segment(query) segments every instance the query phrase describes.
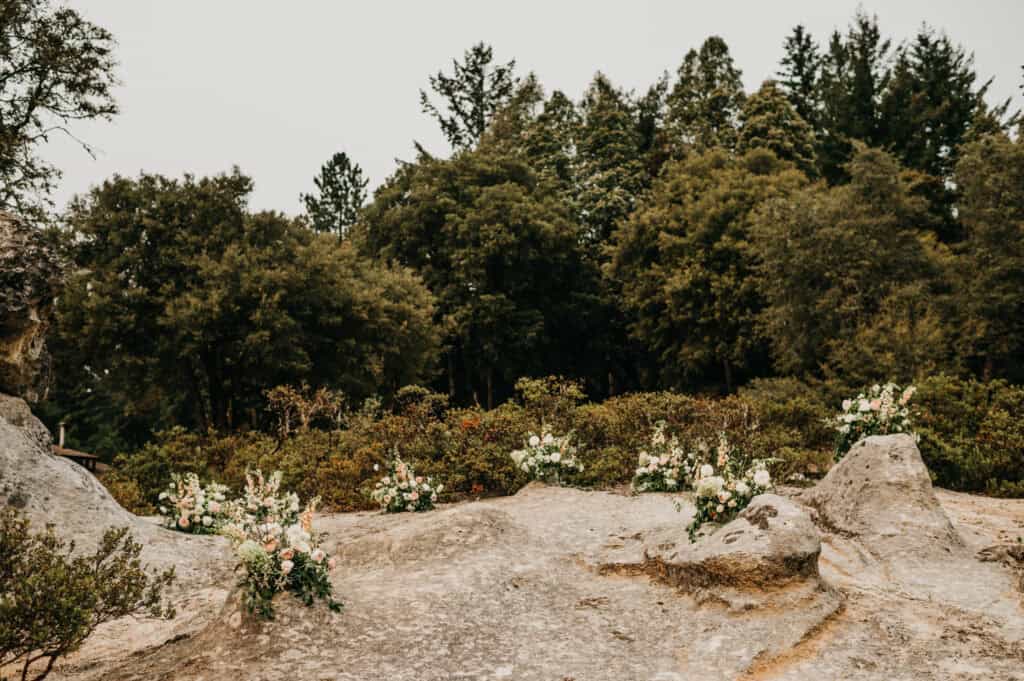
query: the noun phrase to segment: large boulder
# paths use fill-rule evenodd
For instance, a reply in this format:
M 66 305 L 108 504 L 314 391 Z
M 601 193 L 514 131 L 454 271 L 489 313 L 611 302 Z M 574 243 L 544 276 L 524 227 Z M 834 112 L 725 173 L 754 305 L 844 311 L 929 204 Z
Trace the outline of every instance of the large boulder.
M 48 356 L 45 351 L 44 338 L 51 314 L 53 301 L 59 289 L 64 270 L 61 258 L 47 243 L 38 230 L 6 213 L 0 213 L 0 392 L 26 397 L 31 403 L 44 397 Z
M 818 562 L 821 546 L 817 532 L 807 512 L 788 499 L 772 494 L 764 494 L 753 499 L 748 507 L 735 519 L 710 535 L 691 544 L 683 531 L 663 532 L 650 538 L 645 547 L 646 568 L 664 581 L 684 591 L 723 588 L 770 590 L 785 586 L 797 581 L 818 579 Z
M 818 524 L 831 532 L 849 538 L 857 538 L 870 553 L 880 558 L 890 558 L 911 554 L 927 557 L 943 556 L 962 551 L 963 543 L 935 496 L 929 474 L 913 438 L 905 434 L 869 437 L 857 443 L 839 464 L 833 467 L 822 481 L 803 496 L 803 501 L 816 510 Z

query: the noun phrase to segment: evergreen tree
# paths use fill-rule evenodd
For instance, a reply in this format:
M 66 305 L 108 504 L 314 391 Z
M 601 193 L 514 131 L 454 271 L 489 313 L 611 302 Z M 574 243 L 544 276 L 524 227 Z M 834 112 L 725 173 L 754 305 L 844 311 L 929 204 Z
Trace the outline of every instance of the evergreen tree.
M 317 189 L 317 194 L 304 194 L 300 197 L 304 203 L 313 228 L 317 231 L 334 233 L 343 238 L 349 228 L 355 223 L 366 198 L 366 189 L 368 182 L 358 164 L 352 162 L 344 151 L 334 154 L 322 167 L 319 174 L 313 181 Z
M 738 160 L 720 148 L 667 164 L 643 205 L 616 231 L 608 273 L 621 284 L 623 304 L 631 314 L 630 331 L 635 338 L 657 357 L 661 388 L 693 388 L 710 381 L 732 391 L 739 370 L 764 368 L 765 349 L 755 322 L 763 304 L 755 271 L 756 263 L 749 248 L 749 231 L 753 212 L 768 200 L 786 197 L 807 182 L 806 177 L 789 164 L 779 161 L 769 150 L 757 149 Z
M 632 212 L 640 195 L 648 183 L 641 146 L 643 141 L 638 129 L 636 107 L 629 94 L 616 87 L 602 74 L 598 73 L 584 94 L 580 107 L 582 120 L 577 140 L 579 165 L 579 195 L 581 219 L 586 229 L 585 239 L 599 252 L 618 223 Z
M 984 99 L 992 80 L 977 86 L 973 58 L 943 35 L 937 35 L 925 25 L 909 45 L 903 46 L 898 51 L 891 80 L 881 102 L 885 144 L 906 167 L 920 170 L 932 179 L 925 190 L 938 224 L 940 239 L 953 241 L 959 238 L 960 230 L 953 207 L 956 200 L 955 186 L 950 182 L 961 145 L 972 131 L 973 124 L 989 114 Z M 998 120 L 1000 112 L 992 112 Z
M 667 142 L 673 155 L 678 157 L 688 148 L 704 149 L 715 146 L 734 148 L 737 140 L 738 116 L 744 100 L 741 72 L 734 64 L 727 45 L 718 35 L 706 39 L 699 51 L 690 49 L 677 72 L 677 80 L 667 99 L 666 130 Z
M 756 148 L 769 149 L 779 159 L 792 162 L 810 177 L 814 177 L 816 172 L 814 137 L 811 127 L 797 112 L 773 81 L 766 81 L 759 90 L 747 99 L 741 112 L 741 125 L 737 149 L 742 153 Z
M 779 72 L 779 83 L 799 115 L 812 126 L 817 125 L 821 103 L 819 85 L 822 60 L 817 44 L 802 25 L 797 25 L 785 40 L 784 47 L 785 52 Z
M 440 71 L 429 78 L 431 89 L 440 97 L 444 110 L 438 108 L 430 99 L 425 91 L 420 91 L 421 109 L 437 120 L 446 138 L 455 149 L 472 148 L 480 138 L 494 114 L 504 106 L 515 90 L 519 79 L 514 76 L 515 60 L 502 64 L 493 64 L 493 49 L 481 41 L 465 52 L 463 63 L 453 59 L 453 73 L 449 76 Z
M 872 349 L 877 354 L 887 354 L 898 343 L 914 344 L 922 341 L 914 336 L 914 316 L 923 317 L 917 305 L 911 304 L 906 287 L 923 287 L 925 301 L 941 283 L 941 264 L 922 225 L 928 224 L 925 202 L 914 194 L 915 174 L 904 172 L 892 155 L 860 145 L 846 170 L 851 178 L 848 184 L 830 188 L 815 184 L 785 200 L 768 203 L 758 214 L 752 230 L 762 272 L 761 289 L 769 304 L 760 318 L 772 346 L 777 371 L 786 374 L 823 376 L 865 356 L 868 349 L 856 346 L 856 339 L 869 337 L 886 344 Z M 898 299 L 906 317 L 902 326 L 891 326 L 888 338 L 878 320 L 893 324 L 894 308 L 886 308 L 886 301 Z
M 562 188 L 575 202 L 578 167 L 577 148 L 577 138 L 580 131 L 581 117 L 574 103 L 562 91 L 555 91 L 544 104 L 542 111 L 526 132 L 525 153 L 543 181 L 553 182 Z
M 25 217 L 42 218 L 50 206 L 49 196 L 60 176 L 60 171 L 39 156 L 36 151 L 55 133 L 64 133 L 77 142 L 68 127 L 78 121 L 112 118 L 118 110 L 113 94 L 117 81 L 115 76 L 114 39 L 108 31 L 86 20 L 76 11 L 48 0 L 5 0 L 0 6 L 0 209 L 10 210 Z M 91 154 L 88 145 L 80 143 Z
M 955 171 L 955 182 L 962 192 L 962 199 L 958 205 L 966 232 L 957 269 L 959 275 L 956 307 L 962 316 L 961 350 L 966 360 L 986 378 L 1005 377 L 1015 381 L 1024 380 L 1024 241 L 1024 144 L 1019 137 L 1014 141 L 1004 134 L 988 135 L 964 147 Z
M 831 37 L 828 50 L 823 58 L 820 82 L 822 105 L 820 120 L 821 145 L 818 152 L 822 175 L 832 184 L 847 180 L 845 168 L 853 152 L 853 140 L 859 140 L 871 146 L 882 146 L 885 141 L 884 130 L 879 109 L 882 95 L 887 85 L 890 74 L 887 64 L 891 42 L 882 38 L 876 18 L 858 11 L 845 36 L 836 31 Z

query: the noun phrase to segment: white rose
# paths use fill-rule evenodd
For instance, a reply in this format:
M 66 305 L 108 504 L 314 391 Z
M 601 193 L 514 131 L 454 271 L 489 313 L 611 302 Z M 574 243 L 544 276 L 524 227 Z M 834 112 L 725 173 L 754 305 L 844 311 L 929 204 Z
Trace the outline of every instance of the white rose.
M 714 471 L 713 467 L 709 464 L 703 464 L 700 469 L 700 478 L 708 478 L 714 475 Z
M 310 557 L 314 562 L 319 563 L 323 561 L 325 557 L 325 552 L 318 548 L 311 553 Z
M 529 444 L 531 447 L 535 447 L 539 446 L 540 442 L 540 438 L 538 436 L 534 435 L 529 438 Z
M 770 473 L 765 469 L 758 469 L 754 475 L 754 483 L 760 487 L 767 488 L 771 483 Z
M 736 485 L 736 493 L 741 496 L 745 496 L 749 493 L 750 489 L 746 482 L 742 481 L 738 481 Z
M 550 445 L 554 442 L 554 438 L 552 434 L 549 433 L 544 435 L 543 442 L 546 445 Z
M 282 574 L 288 575 L 292 569 L 293 569 L 294 565 L 293 561 L 287 560 L 281 561 L 281 568 Z
M 858 411 L 863 412 L 867 412 L 871 411 L 871 406 L 869 401 L 865 399 L 860 399 L 858 406 Z
M 852 405 L 852 401 L 849 399 L 847 399 L 842 402 L 842 408 L 844 411 L 848 411 L 850 409 Z
M 202 524 L 207 527 L 211 526 L 213 522 L 213 518 L 207 515 L 202 517 Z
M 550 459 L 552 462 L 557 463 L 561 460 L 561 453 L 557 451 L 552 454 L 551 453 Z

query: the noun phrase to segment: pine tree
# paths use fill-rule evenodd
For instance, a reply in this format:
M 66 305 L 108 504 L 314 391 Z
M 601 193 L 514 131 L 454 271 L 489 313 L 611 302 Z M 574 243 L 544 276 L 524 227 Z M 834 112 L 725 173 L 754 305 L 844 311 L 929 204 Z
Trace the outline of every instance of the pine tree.
M 422 110 L 437 120 L 444 134 L 454 149 L 472 148 L 480 138 L 494 114 L 504 106 L 515 91 L 519 79 L 514 76 L 515 59 L 503 64 L 493 64 L 493 49 L 481 41 L 465 52 L 463 63 L 453 59 L 453 73 L 449 76 L 440 71 L 429 78 L 431 88 L 442 100 L 443 111 L 432 102 L 424 90 L 419 91 Z
M 334 233 L 343 239 L 349 229 L 356 221 L 366 199 L 368 181 L 359 165 L 351 161 L 345 152 L 340 152 L 333 155 L 322 167 L 319 174 L 313 181 L 317 189 L 317 194 L 302 194 L 301 199 L 304 203 L 313 228 L 317 231 Z
M 667 141 L 674 156 L 680 156 L 688 147 L 700 150 L 715 146 L 734 148 L 737 140 L 738 116 L 744 99 L 741 72 L 734 64 L 727 45 L 718 35 L 706 39 L 699 51 L 690 49 L 677 72 L 677 80 L 667 98 L 666 131 Z
M 638 198 L 648 183 L 641 150 L 642 138 L 638 130 L 636 107 L 629 94 L 616 87 L 602 74 L 598 73 L 584 94 L 580 107 L 582 118 L 578 140 L 579 174 L 579 195 L 581 218 L 586 228 L 585 239 L 599 251 L 618 223 L 631 213 Z
M 816 166 L 813 131 L 810 126 L 787 100 L 774 81 L 766 81 L 759 90 L 747 99 L 741 112 L 741 125 L 738 144 L 740 153 L 759 148 L 771 150 L 779 159 L 792 162 L 812 178 L 816 173 Z
M 832 184 L 848 180 L 845 168 L 853 153 L 853 140 L 859 140 L 871 146 L 881 146 L 885 141 L 879 108 L 881 98 L 889 79 L 887 60 L 891 45 L 890 41 L 882 38 L 876 18 L 858 11 L 845 36 L 836 31 L 831 37 L 828 50 L 823 58 L 819 88 L 821 92 L 822 106 L 820 118 L 820 134 L 821 142 L 818 153 L 822 175 Z
M 779 72 L 779 83 L 785 91 L 790 102 L 802 118 L 812 126 L 817 124 L 821 107 L 819 83 L 822 60 L 817 44 L 802 25 L 797 25 L 785 40 L 784 48 L 785 52 Z

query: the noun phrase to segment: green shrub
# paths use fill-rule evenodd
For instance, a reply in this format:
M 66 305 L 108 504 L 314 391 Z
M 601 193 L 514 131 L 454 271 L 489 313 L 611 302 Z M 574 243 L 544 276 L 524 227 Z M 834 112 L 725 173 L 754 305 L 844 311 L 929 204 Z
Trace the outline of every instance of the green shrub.
M 173 568 L 155 576 L 148 574 L 138 561 L 142 546 L 133 541 L 126 528 L 108 530 L 93 554 L 73 557 L 74 543 L 66 544 L 48 526 L 42 533 L 30 533 L 28 521 L 11 509 L 0 512 L 0 668 L 13 664 L 21 668 L 21 677 L 26 679 L 32 666 L 33 679 L 43 679 L 52 669 L 57 660 L 77 650 L 99 624 L 129 615 L 146 614 L 156 617 L 171 617 L 175 612 L 162 602 L 162 592 L 174 579 Z
M 1024 496 L 1024 387 L 1012 385 L 1000 380 L 985 382 L 938 375 L 919 382 L 919 392 L 915 399 L 919 409 L 916 418 L 916 429 L 921 438 L 920 451 L 937 485 L 955 490 L 987 493 L 999 496 Z

